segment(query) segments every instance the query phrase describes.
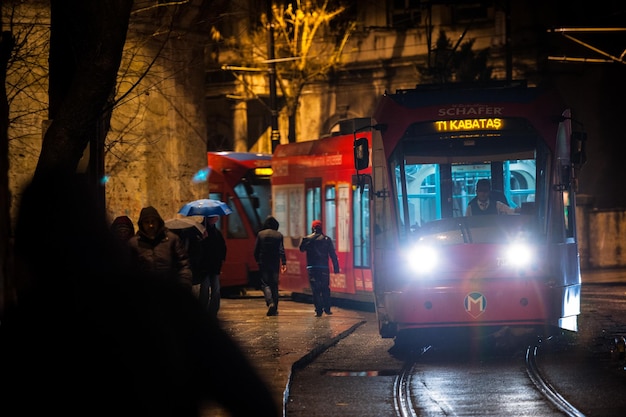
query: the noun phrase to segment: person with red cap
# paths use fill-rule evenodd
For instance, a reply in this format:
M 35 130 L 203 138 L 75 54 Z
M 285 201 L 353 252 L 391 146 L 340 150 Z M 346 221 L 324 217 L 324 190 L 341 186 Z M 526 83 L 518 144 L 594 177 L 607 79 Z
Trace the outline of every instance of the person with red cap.
M 324 311 L 327 315 L 331 315 L 330 284 L 329 257 L 332 262 L 334 273 L 338 274 L 340 270 L 338 260 L 332 239 L 322 233 L 322 222 L 319 220 L 314 220 L 311 225 L 312 233 L 304 237 L 299 247 L 300 252 L 306 252 L 307 266 L 307 270 L 312 292 L 313 301 L 315 308 L 315 316 L 320 317 Z

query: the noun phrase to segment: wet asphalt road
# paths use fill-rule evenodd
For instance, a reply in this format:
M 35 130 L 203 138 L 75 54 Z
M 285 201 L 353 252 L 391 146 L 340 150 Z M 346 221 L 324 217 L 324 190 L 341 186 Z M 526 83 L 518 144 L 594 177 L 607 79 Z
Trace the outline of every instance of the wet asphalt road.
M 342 376 L 342 370 L 353 369 L 350 362 L 358 362 L 359 369 L 370 370 L 384 386 L 395 377 L 394 371 L 402 367 L 402 361 L 390 354 L 394 345 L 393 340 L 379 338 L 374 312 L 334 306 L 333 316 L 314 317 L 313 305 L 291 301 L 288 297 L 283 297 L 279 306 L 279 316 L 267 317 L 265 304 L 259 292 L 252 291 L 243 297 L 224 299 L 219 315 L 223 327 L 236 339 L 270 387 L 281 409 L 286 396 L 302 395 L 302 388 L 308 385 L 300 371 L 317 359 L 319 354 L 341 342 L 343 356 L 333 356 L 334 363 L 329 363 L 327 357 L 317 372 L 323 376 Z M 583 292 L 582 313 L 579 319 L 579 332 L 573 337 L 554 342 L 544 341 L 538 361 L 541 371 L 549 382 L 571 403 L 582 411 L 588 417 L 623 415 L 626 410 L 626 363 L 611 351 L 614 336 L 626 333 L 626 271 L 594 271 L 583 274 Z M 387 388 L 367 393 L 365 399 L 354 399 L 368 404 L 368 415 L 383 415 L 376 411 L 390 410 Z M 310 412 L 299 415 L 342 415 L 342 404 L 325 404 L 320 391 L 318 398 L 309 392 Z M 360 387 L 366 379 L 356 377 L 350 387 L 357 396 L 368 387 Z M 222 417 L 227 415 L 216 406 L 205 411 L 206 416 Z

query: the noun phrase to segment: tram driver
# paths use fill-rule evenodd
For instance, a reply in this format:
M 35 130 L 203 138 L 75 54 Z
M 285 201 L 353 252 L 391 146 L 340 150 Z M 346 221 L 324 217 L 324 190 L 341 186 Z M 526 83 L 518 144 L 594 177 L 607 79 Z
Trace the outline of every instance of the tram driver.
M 476 184 L 476 195 L 468 204 L 466 211 L 466 216 L 489 214 L 514 214 L 518 212 L 518 209 L 511 208 L 506 197 L 502 192 L 491 190 L 491 184 L 489 180 L 485 179 L 480 179 Z

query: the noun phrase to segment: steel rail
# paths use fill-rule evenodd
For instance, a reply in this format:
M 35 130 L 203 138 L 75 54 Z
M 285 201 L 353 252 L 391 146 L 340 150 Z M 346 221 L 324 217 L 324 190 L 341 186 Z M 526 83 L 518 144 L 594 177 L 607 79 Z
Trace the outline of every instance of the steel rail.
M 538 350 L 538 346 L 528 346 L 526 353 L 526 368 L 528 376 L 540 392 L 562 412 L 571 417 L 585 417 L 585 415 L 563 398 L 554 387 L 549 384 L 540 373 L 536 363 L 536 359 Z

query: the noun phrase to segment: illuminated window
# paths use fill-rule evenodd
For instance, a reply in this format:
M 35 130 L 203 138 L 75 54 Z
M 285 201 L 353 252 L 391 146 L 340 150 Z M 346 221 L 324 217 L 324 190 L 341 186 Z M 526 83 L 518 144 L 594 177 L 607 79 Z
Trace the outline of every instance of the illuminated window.
M 366 268 L 371 267 L 370 246 L 371 233 L 370 226 L 369 193 L 369 184 L 365 184 L 363 190 L 357 186 L 353 186 L 352 196 L 353 206 L 352 210 L 353 228 L 353 264 L 355 268 L 361 267 Z M 356 177 L 352 183 L 357 184 Z
M 322 220 L 321 215 L 321 206 L 322 202 L 321 197 L 321 178 L 305 179 L 305 196 L 306 218 L 306 226 L 309 231 L 312 221 L 317 219 Z
M 325 234 L 332 238 L 335 243 L 337 240 L 336 209 L 337 205 L 336 198 L 336 189 L 334 185 L 328 185 L 325 189 L 325 200 L 324 204 L 325 208 L 325 218 L 323 219 L 324 229 Z

